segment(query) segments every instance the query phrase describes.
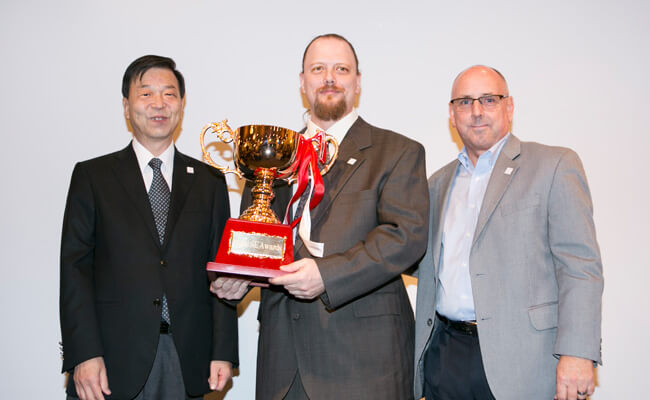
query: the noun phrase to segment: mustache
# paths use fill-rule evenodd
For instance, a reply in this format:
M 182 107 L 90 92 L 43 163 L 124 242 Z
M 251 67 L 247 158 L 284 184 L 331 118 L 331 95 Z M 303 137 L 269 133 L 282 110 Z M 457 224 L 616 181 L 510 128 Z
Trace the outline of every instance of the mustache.
M 328 84 L 329 85 L 325 85 L 319 88 L 317 91 L 319 94 L 323 92 L 324 91 L 329 91 L 333 90 L 337 92 L 344 92 L 344 90 L 342 87 Z

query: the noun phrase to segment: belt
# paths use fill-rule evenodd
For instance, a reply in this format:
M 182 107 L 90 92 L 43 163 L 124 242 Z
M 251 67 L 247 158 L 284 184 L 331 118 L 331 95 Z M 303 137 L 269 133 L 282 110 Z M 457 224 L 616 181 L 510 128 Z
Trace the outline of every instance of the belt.
M 444 325 L 453 330 L 472 336 L 478 336 L 477 325 L 476 321 L 458 321 L 450 320 L 436 312 L 437 317 Z
M 165 321 L 161 320 L 160 325 L 160 334 L 169 334 L 171 331 L 170 324 Z

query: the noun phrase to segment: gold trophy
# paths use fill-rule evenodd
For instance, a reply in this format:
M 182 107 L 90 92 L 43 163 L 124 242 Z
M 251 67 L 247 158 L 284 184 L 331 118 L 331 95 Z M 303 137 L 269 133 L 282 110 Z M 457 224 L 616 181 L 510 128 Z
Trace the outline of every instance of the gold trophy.
M 316 165 L 315 154 L 322 154 L 323 168 L 312 172 L 321 175 L 327 173 L 335 161 L 338 153 L 338 144 L 334 138 L 323 133 L 319 140 L 304 139 L 299 133 L 285 128 L 267 125 L 248 125 L 232 130 L 225 121 L 207 124 L 203 128 L 200 135 L 201 148 L 206 162 L 224 173 L 233 173 L 240 177 L 254 182 L 252 192 L 252 203 L 238 219 L 230 218 L 226 223 L 219 248 L 214 262 L 207 262 L 206 270 L 229 274 L 268 278 L 285 274 L 278 268 L 293 261 L 293 240 L 292 227 L 281 223 L 270 207 L 270 202 L 274 196 L 272 188 L 274 179 L 284 179 L 290 184 L 295 183 L 301 165 L 313 161 L 312 165 Z M 204 142 L 205 133 L 212 131 L 225 143 L 233 142 L 235 169 L 223 167 L 214 162 L 207 151 Z M 329 143 L 333 150 L 328 161 L 326 155 Z

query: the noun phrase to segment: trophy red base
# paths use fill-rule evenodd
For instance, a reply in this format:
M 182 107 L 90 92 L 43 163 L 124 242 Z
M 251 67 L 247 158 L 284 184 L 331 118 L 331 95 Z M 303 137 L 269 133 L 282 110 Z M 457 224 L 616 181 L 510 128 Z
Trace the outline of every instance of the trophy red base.
M 293 262 L 293 234 L 290 225 L 254 222 L 231 218 L 226 223 L 218 251 L 214 262 L 207 262 L 206 270 L 228 275 L 234 275 L 244 278 L 248 277 L 257 280 L 261 278 L 269 278 L 287 274 L 278 267 Z

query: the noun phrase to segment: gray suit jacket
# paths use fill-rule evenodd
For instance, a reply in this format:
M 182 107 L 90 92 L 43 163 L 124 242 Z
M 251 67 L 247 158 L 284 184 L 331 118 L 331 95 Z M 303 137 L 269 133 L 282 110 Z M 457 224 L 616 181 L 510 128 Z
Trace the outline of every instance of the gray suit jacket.
M 470 272 L 483 362 L 490 387 L 496 399 L 552 398 L 555 390 L 555 368 L 558 355 L 572 355 L 600 362 L 602 274 L 602 266 L 592 216 L 592 204 L 584 170 L 576 153 L 569 149 L 519 141 L 515 136 L 510 136 L 495 164 L 479 215 L 470 256 Z M 423 359 L 434 327 L 436 302 L 436 286 L 440 257 L 444 212 L 458 163 L 456 159 L 436 172 L 429 181 L 431 203 L 430 216 L 430 235 L 427 252 L 418 269 L 418 292 L 416 312 L 415 395 L 421 397 L 423 389 Z
M 423 147 L 418 143 L 392 132 L 374 127 L 359 118 L 347 133 L 340 146 L 338 159 L 329 173 L 324 176 L 325 192 L 323 200 L 312 212 L 312 239 L 326 244 L 324 258 L 316 258 L 327 292 L 313 301 L 299 301 L 276 287 L 262 290 L 259 312 L 260 328 L 257 371 L 257 399 L 283 399 L 298 370 L 309 399 L 366 399 L 412 399 L 414 321 L 413 314 L 400 274 L 419 260 L 426 248 L 428 212 L 428 198 Z M 290 187 L 278 186 L 272 207 L 282 218 L 291 194 Z M 295 259 L 311 257 L 299 238 L 295 247 Z

